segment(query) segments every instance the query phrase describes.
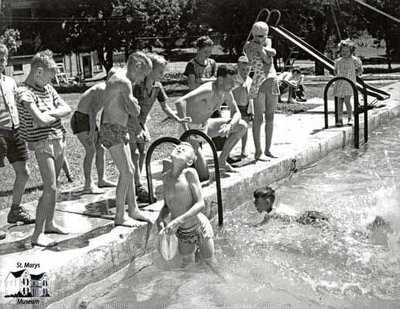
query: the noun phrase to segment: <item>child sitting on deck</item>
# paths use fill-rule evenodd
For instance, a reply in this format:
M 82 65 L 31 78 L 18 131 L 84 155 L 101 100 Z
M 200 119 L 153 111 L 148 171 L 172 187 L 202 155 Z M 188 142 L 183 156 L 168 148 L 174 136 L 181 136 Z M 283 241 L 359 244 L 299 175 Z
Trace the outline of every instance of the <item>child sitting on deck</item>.
M 199 178 L 195 169 L 190 167 L 195 160 L 195 152 L 191 144 L 182 141 L 171 153 L 172 167 L 167 171 L 163 175 L 164 196 L 165 204 L 161 210 L 156 223 L 161 235 L 164 232 L 170 235 L 176 234 L 179 245 L 179 251 L 182 256 L 182 261 L 183 267 L 194 262 L 194 253 L 197 245 L 200 250 L 200 254 L 207 263 L 212 263 L 214 252 L 213 229 L 207 217 L 200 212 L 206 207 L 203 198 Z M 171 212 L 172 219 L 168 224 L 164 221 Z

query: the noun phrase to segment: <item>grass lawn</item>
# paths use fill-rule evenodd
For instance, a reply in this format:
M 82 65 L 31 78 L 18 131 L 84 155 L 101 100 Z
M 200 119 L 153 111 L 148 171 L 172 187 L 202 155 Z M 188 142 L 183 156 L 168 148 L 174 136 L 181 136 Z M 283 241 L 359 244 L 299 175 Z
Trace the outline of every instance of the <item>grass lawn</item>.
M 82 164 L 85 152 L 78 140 L 72 133 L 70 128 L 69 118 L 62 121 L 68 132 L 66 139 L 67 144 L 66 153 L 74 179 L 74 183 L 68 183 L 62 170 L 59 179 L 59 189 L 64 190 L 83 185 L 83 180 Z M 157 102 L 151 112 L 151 117 L 148 122 L 148 125 L 153 141 L 163 136 L 175 136 L 177 125 L 173 120 L 167 118 Z M 30 159 L 28 162 L 28 167 L 30 171 L 30 175 L 23 198 L 23 203 L 36 200 L 40 197 L 42 189 L 41 187 L 42 181 L 34 156 L 30 153 Z M 13 184 L 15 176 L 11 165 L 6 164 L 6 167 L 1 169 L 0 178 L 1 189 L 0 190 L 0 209 L 3 209 L 11 205 Z M 313 107 L 311 104 L 283 104 L 279 103 L 277 112 L 286 113 L 300 112 Z M 307 86 L 306 95 L 309 98 L 318 97 L 322 98 L 324 86 L 318 85 Z M 81 93 L 71 93 L 69 94 L 61 94 L 64 100 L 74 109 L 76 109 Z M 111 176 L 116 174 L 116 169 L 107 150 L 106 152 L 106 175 Z M 164 158 L 171 148 L 169 145 L 158 147 L 152 158 L 154 160 Z M 170 106 L 174 108 L 173 103 L 177 97 L 170 97 Z M 93 178 L 98 177 L 94 167 L 93 172 Z M 378 87 L 383 86 L 381 85 L 373 85 Z M 284 99 L 287 99 L 285 94 Z

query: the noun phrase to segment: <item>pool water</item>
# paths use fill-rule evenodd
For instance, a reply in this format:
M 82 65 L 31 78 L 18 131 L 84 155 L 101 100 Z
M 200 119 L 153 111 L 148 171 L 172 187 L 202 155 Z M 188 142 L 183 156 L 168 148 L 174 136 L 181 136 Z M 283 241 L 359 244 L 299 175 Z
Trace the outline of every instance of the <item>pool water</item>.
M 399 118 L 371 133 L 369 145 L 359 150 L 351 148 L 333 153 L 314 166 L 294 174 L 291 178 L 273 185 L 276 189 L 275 207 L 299 213 L 308 210 L 318 210 L 329 218 L 329 225 L 304 225 L 292 220 L 271 219 L 267 224 L 259 225 L 264 216 L 257 213 L 252 203 L 252 192 L 248 192 L 249 201 L 232 212 L 225 214 L 225 225 L 222 229 L 215 228 L 215 243 L 218 266 L 213 270 L 201 263 L 184 270 L 176 266 L 180 261 L 163 262 L 156 252 L 153 257 L 154 263 L 133 276 L 129 276 L 101 297 L 89 303 L 87 308 L 338 308 L 400 308 L 400 122 Z M 378 215 L 390 225 L 374 228 L 369 226 Z

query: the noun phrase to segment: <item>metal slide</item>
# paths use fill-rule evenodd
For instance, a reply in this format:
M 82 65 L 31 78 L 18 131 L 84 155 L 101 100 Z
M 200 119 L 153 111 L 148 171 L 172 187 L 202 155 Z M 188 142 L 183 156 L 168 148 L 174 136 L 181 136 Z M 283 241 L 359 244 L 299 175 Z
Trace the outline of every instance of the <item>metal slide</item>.
M 323 66 L 333 74 L 334 70 L 334 61 L 325 56 L 325 55 L 283 27 L 281 26 L 273 26 L 269 25 L 273 32 L 294 44 L 303 50 L 313 58 L 323 64 Z M 379 100 L 387 100 L 391 96 L 386 92 L 377 88 L 365 84 L 365 88 L 367 89 L 367 94 L 374 97 Z M 362 93 L 364 89 L 364 83 L 361 78 L 357 77 L 357 87 Z

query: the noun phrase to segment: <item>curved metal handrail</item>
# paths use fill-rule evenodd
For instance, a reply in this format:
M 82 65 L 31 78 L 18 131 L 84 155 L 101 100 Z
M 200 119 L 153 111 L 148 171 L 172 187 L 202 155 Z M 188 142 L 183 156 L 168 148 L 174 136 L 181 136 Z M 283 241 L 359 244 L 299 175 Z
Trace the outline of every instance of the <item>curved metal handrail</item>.
M 269 14 L 267 22 L 269 22 L 270 19 L 273 14 L 274 13 L 278 14 L 278 18 L 276 20 L 274 25 L 272 26 L 277 27 L 281 19 L 281 13 L 280 11 L 276 9 L 272 9 Z
M 216 184 L 217 193 L 218 213 L 218 223 L 221 227 L 223 224 L 223 211 L 222 198 L 221 187 L 220 174 L 218 156 L 216 147 L 214 143 L 210 137 L 205 133 L 201 131 L 193 129 L 191 129 L 186 131 L 181 135 L 180 140 L 184 141 L 189 137 L 193 135 L 197 135 L 200 136 L 207 141 L 211 148 L 213 153 L 214 164 Z
M 354 99 L 354 142 L 355 148 L 359 149 L 359 103 L 358 92 L 357 87 L 354 82 L 347 78 L 343 77 L 334 77 L 329 81 L 325 87 L 324 92 L 324 107 L 325 129 L 329 128 L 328 127 L 328 92 L 329 88 L 334 82 L 339 80 L 343 80 L 349 83 L 353 89 Z M 364 138 L 365 144 L 368 139 L 368 124 L 367 101 L 365 95 L 364 96 Z M 337 116 L 337 103 L 335 99 L 335 119 Z M 366 126 L 367 130 L 365 131 Z M 365 83 L 364 86 L 365 88 Z
M 146 154 L 145 165 L 146 163 L 146 174 L 148 186 L 148 189 L 150 204 L 154 203 L 155 201 L 153 190 L 152 176 L 151 171 L 151 157 L 155 149 L 160 145 L 164 143 L 172 143 L 176 145 L 177 145 L 181 142 L 179 139 L 172 137 L 161 137 L 152 143 L 149 147 Z

